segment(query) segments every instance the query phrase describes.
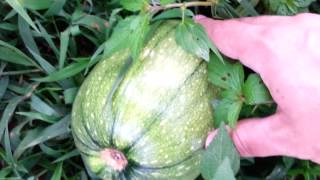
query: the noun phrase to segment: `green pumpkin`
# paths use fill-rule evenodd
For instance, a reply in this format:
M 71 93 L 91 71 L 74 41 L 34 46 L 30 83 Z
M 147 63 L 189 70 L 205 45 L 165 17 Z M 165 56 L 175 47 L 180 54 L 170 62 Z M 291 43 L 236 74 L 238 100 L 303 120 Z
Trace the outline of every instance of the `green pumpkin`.
M 213 116 L 210 101 L 213 97 L 213 92 L 207 81 L 207 62 L 184 51 L 175 41 L 175 30 L 177 22 L 169 21 L 161 25 L 142 51 L 139 57 L 121 78 L 121 73 L 128 62 L 128 52 L 124 51 L 118 52 L 109 58 L 99 62 L 86 79 L 80 89 L 73 106 L 72 119 L 72 130 L 76 145 L 80 152 L 85 163 L 89 170 L 103 179 L 140 179 L 156 180 L 163 179 L 173 180 L 178 179 L 195 179 L 199 174 L 200 157 L 202 152 L 207 134 L 213 127 Z

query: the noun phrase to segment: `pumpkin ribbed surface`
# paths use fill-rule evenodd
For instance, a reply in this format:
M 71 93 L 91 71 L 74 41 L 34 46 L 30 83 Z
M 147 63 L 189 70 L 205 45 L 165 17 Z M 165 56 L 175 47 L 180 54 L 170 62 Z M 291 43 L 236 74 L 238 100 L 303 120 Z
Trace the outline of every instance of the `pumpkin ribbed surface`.
M 143 49 L 139 57 L 121 77 L 121 73 L 128 63 L 128 53 L 124 51 L 116 53 L 112 56 L 98 63 L 86 79 L 80 89 L 73 106 L 72 119 L 72 130 L 76 145 L 80 152 L 89 170 L 103 179 L 149 179 L 184 179 L 193 179 L 199 175 L 199 169 L 200 157 L 206 136 L 213 126 L 212 112 L 210 102 L 212 94 L 207 81 L 207 66 L 206 62 L 184 51 L 175 41 L 175 28 L 178 23 L 170 21 L 162 24 L 157 30 L 155 34 Z M 122 153 L 129 163 L 120 171 L 109 166 L 101 156 L 101 152 L 106 149 L 114 149 Z

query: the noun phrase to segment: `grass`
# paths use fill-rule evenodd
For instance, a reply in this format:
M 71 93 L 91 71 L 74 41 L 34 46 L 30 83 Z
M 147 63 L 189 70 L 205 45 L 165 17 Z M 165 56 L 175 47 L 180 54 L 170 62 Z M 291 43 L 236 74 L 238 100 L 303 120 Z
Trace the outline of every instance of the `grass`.
M 104 49 L 104 42 L 109 38 L 116 23 L 121 19 L 133 13 L 128 11 L 120 10 L 121 6 L 118 0 L 107 1 L 75 0 L 43 0 L 39 1 L 31 0 L 20 1 L 16 0 L 0 1 L 0 129 L 0 179 L 89 179 L 89 175 L 85 169 L 80 156 L 74 145 L 70 129 L 70 113 L 73 101 L 79 87 L 92 66 L 99 61 Z M 320 167 L 309 161 L 304 161 L 286 157 L 242 159 L 240 171 L 237 175 L 238 179 L 294 179 L 300 177 L 307 179 L 315 179 L 320 173 Z M 234 17 L 251 16 L 262 14 L 293 14 L 308 10 L 319 13 L 319 1 L 307 5 L 291 4 L 292 0 L 280 1 L 265 0 L 260 2 L 256 0 L 246 1 L 242 0 L 240 4 L 232 1 L 219 4 L 213 8 L 203 7 L 190 9 L 195 13 L 201 13 L 214 17 L 225 19 Z M 261 115 L 270 110 L 261 106 L 256 114 L 243 110 L 242 115 L 246 116 Z

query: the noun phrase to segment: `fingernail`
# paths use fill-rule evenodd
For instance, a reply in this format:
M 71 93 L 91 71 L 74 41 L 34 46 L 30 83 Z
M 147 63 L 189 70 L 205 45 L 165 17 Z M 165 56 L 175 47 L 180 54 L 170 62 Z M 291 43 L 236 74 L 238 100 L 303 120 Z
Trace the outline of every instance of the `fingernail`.
M 207 18 L 206 16 L 202 15 L 196 15 L 196 17 L 195 15 L 193 19 L 196 21 L 197 21 Z

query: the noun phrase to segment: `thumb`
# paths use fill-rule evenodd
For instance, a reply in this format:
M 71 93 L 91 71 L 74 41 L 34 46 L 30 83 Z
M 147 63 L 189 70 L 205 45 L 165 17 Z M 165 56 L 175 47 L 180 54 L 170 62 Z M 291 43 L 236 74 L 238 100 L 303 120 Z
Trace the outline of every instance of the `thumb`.
M 241 156 L 248 157 L 254 156 L 261 157 L 278 155 L 295 156 L 293 142 L 296 136 L 291 136 L 294 134 L 290 134 L 290 130 L 283 119 L 283 116 L 280 114 L 276 114 L 265 118 L 257 118 L 239 121 L 236 128 L 231 135 L 234 142 Z
M 260 72 L 260 66 L 264 64 L 262 61 L 265 59 L 270 59 L 267 57 L 270 53 L 264 47 L 263 39 L 265 31 L 265 26 L 255 23 L 248 23 L 249 20 L 255 22 L 258 20 L 253 18 L 248 18 L 244 21 L 243 19 L 223 20 L 216 20 L 202 16 L 196 16 L 195 21 L 203 25 L 209 37 L 220 51 L 224 54 L 234 59 L 238 59 L 245 65 L 249 67 L 257 72 Z

